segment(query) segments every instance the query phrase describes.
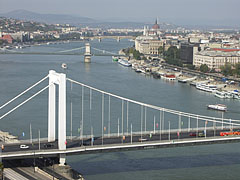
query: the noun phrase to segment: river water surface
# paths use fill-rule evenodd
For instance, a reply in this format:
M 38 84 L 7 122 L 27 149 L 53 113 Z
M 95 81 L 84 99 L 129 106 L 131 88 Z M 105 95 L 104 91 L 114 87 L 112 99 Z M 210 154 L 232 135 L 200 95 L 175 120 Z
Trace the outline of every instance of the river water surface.
M 223 103 L 227 105 L 229 110 L 223 117 L 234 119 L 239 119 L 240 111 L 240 100 L 222 100 L 215 97 L 211 94 L 199 91 L 192 87 L 186 84 L 172 83 L 135 73 L 131 68 L 125 68 L 112 61 L 110 56 L 93 56 L 91 64 L 84 64 L 82 56 L 72 55 L 14 55 L 6 54 L 0 56 L 0 100 L 1 104 L 6 102 L 48 74 L 48 71 L 52 69 L 57 71 L 67 73 L 67 77 L 84 83 L 111 93 L 142 102 L 176 110 L 218 117 L 222 117 L 221 113 L 214 111 L 210 111 L 205 108 L 207 104 Z M 83 155 L 71 156 L 67 157 L 67 163 L 83 174 L 87 180 L 102 179 L 194 179 L 227 179 L 238 178 L 240 166 L 240 146 L 238 142 L 231 144 L 223 144 L 185 147 L 136 151 Z M 19 136 L 20 139 L 29 139 L 29 126 L 32 125 L 34 139 L 38 137 L 39 128 L 41 132 L 41 137 L 46 137 L 47 133 L 47 105 L 48 91 L 44 92 L 23 106 L 1 120 L 1 130 L 8 131 L 12 134 Z M 89 90 L 84 88 L 84 124 L 85 128 L 84 133 L 89 134 L 91 125 L 95 134 L 101 133 L 101 129 L 96 127 L 101 126 L 101 95 L 93 91 L 93 112 L 89 112 Z M 70 135 L 70 102 L 73 102 L 73 127 L 72 131 L 73 135 L 78 136 L 78 130 L 81 119 L 81 98 L 82 88 L 75 85 L 70 90 L 70 83 L 68 83 L 68 110 L 67 135 Z M 120 49 L 133 45 L 133 43 L 127 40 L 116 41 L 111 39 L 106 39 L 101 42 L 95 41 L 90 41 L 92 47 L 117 53 Z M 76 48 L 83 46 L 84 42 L 70 42 L 71 43 L 35 46 L 24 49 L 21 51 L 44 52 L 52 52 Z M 121 100 L 111 99 L 112 106 L 111 121 L 111 132 L 117 132 L 117 119 L 121 117 Z M 129 115 L 129 121 L 133 124 L 133 128 L 136 132 L 140 130 L 140 107 L 135 105 L 130 104 Z M 159 120 L 159 113 L 148 109 L 147 112 L 147 130 L 153 130 L 153 115 Z M 27 97 L 32 95 L 47 84 L 46 82 L 38 88 L 32 91 L 7 107 L 3 109 L 2 114 L 21 102 Z M 167 126 L 167 121 L 171 121 L 171 126 L 177 128 L 178 117 L 173 117 L 166 115 L 165 129 Z M 63 62 L 68 64 L 68 70 L 60 69 Z M 105 97 L 105 113 L 107 114 L 108 96 Z M 108 126 L 108 118 L 105 114 L 104 126 Z M 187 127 L 187 119 L 183 119 L 183 127 Z M 124 119 L 124 131 L 126 131 L 126 123 Z M 195 128 L 195 122 L 193 121 L 191 126 Z M 91 113 L 91 122 L 89 119 Z

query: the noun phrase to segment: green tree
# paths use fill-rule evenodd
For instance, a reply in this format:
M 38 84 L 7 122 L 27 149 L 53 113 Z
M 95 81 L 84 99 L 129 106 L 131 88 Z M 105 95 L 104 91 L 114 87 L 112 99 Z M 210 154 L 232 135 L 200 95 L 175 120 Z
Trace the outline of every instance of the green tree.
M 220 67 L 222 74 L 226 76 L 233 75 L 232 65 L 230 63 L 226 63 L 225 65 Z
M 138 51 L 133 47 L 129 48 L 123 50 L 126 55 L 129 56 L 131 53 L 133 55 L 134 59 L 139 60 L 141 60 L 141 56 L 143 56 L 143 54 Z
M 158 51 L 159 55 L 163 54 L 164 50 L 164 47 L 162 46 L 161 45 L 158 49 Z
M 238 64 L 235 64 L 234 68 L 235 66 L 235 68 L 233 72 L 235 75 L 239 77 L 240 75 L 240 63 L 236 63 Z
M 182 61 L 180 59 L 180 53 L 179 49 L 175 46 L 171 46 L 168 50 L 164 52 L 165 58 L 167 63 L 170 64 L 176 65 L 182 67 L 183 65 Z
M 200 71 L 204 73 L 208 72 L 209 70 L 208 66 L 206 64 L 202 64 L 200 67 Z
M 186 67 L 191 70 L 195 70 L 195 66 L 191 64 L 187 64 Z

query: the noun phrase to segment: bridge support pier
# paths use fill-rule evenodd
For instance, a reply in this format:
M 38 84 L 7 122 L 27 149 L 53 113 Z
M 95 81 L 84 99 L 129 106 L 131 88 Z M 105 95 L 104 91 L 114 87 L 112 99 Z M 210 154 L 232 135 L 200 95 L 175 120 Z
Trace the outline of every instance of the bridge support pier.
M 84 61 L 86 63 L 90 63 L 91 61 L 91 51 L 90 44 L 88 43 L 85 44 L 85 48 Z
M 66 162 L 66 154 L 60 154 L 59 157 L 59 164 L 60 166 L 64 166 Z

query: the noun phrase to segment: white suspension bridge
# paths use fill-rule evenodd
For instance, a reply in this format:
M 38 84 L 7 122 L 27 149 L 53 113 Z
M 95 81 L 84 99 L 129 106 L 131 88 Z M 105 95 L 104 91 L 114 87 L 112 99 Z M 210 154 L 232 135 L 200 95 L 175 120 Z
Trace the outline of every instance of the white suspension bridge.
M 84 55 L 85 59 L 85 62 L 90 62 L 91 60 L 91 56 L 120 56 L 118 53 L 112 52 L 105 50 L 100 49 L 92 47 L 91 47 L 89 43 L 86 43 L 85 46 L 80 47 L 71 49 L 62 50 L 58 51 L 44 52 L 35 52 L 25 51 L 21 49 L 20 50 L 16 50 L 5 48 L 0 48 L 0 53 L 9 54 L 28 54 L 45 55 Z
M 19 144 L 13 145 L 4 143 L 5 148 L 0 157 L 5 159 L 12 158 L 19 158 L 51 156 L 59 156 L 61 165 L 65 163 L 65 156 L 69 154 L 110 151 L 137 149 L 174 146 L 181 145 L 211 143 L 217 142 L 240 141 L 240 136 L 234 136 L 228 137 L 220 136 L 220 131 L 232 131 L 240 127 L 240 120 L 224 118 L 223 112 L 221 117 L 214 117 L 203 115 L 179 111 L 163 107 L 156 106 L 107 92 L 66 77 L 66 74 L 60 73 L 50 70 L 48 75 L 7 102 L 0 106 L 1 113 L 0 120 L 2 120 L 19 108 L 40 94 L 48 89 L 48 131 L 47 138 L 40 138 L 40 129 L 38 139 L 33 139 L 30 128 L 30 139 L 21 141 L 20 144 L 24 143 L 30 146 L 29 149 L 19 149 Z M 3 113 L 4 108 L 14 101 L 41 84 L 49 78 L 48 85 L 44 87 L 7 112 Z M 71 94 L 73 89 L 73 83 L 82 90 L 75 95 L 81 99 L 81 109 L 77 123 L 73 121 L 73 99 Z M 67 112 L 67 82 L 70 83 L 70 108 L 69 112 Z M 58 107 L 56 104 L 56 88 L 58 88 Z M 46 148 L 43 144 L 51 143 L 51 148 Z M 74 126 L 79 126 L 77 132 L 72 131 Z M 70 124 L 70 131 L 67 135 L 67 124 Z M 58 127 L 56 128 L 56 120 L 58 120 Z M 56 138 L 56 129 L 59 132 Z M 70 118 L 66 119 L 68 114 L 70 114 Z M 55 115 L 57 110 L 58 116 Z

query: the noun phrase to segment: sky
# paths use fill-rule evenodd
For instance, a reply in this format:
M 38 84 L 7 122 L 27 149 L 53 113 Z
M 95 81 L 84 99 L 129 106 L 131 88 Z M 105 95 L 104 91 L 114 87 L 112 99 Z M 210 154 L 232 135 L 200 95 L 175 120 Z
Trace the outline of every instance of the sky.
M 100 20 L 136 21 L 141 22 L 145 22 L 154 21 L 157 17 L 159 21 L 187 25 L 189 24 L 194 25 L 212 24 L 217 25 L 239 25 L 240 15 L 239 6 L 240 8 L 240 0 L 0 0 L 0 14 L 14 10 L 22 9 L 32 11 L 37 13 L 52 14 L 65 14 L 82 16 Z

